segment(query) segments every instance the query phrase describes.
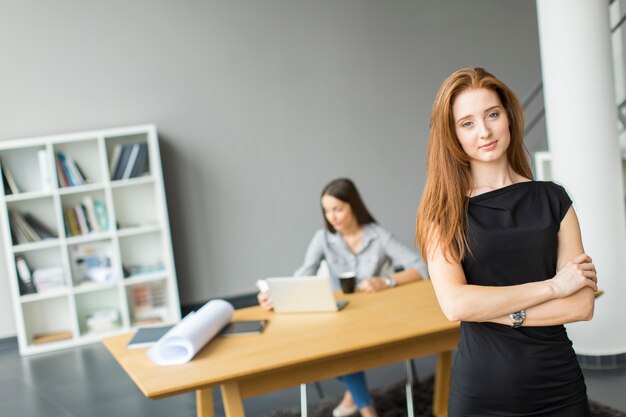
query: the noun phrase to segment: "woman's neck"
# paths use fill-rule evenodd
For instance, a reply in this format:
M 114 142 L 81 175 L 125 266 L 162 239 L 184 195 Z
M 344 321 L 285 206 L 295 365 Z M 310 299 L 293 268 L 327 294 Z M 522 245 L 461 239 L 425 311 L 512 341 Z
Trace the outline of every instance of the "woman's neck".
M 357 236 L 362 232 L 362 228 L 363 227 L 358 224 L 353 224 L 355 225 L 348 226 L 338 233 L 344 238 L 348 238 Z
M 501 188 L 519 182 L 529 180 L 524 177 L 516 173 L 506 161 L 502 163 L 471 163 L 472 187 L 470 191 L 470 196 L 476 195 Z

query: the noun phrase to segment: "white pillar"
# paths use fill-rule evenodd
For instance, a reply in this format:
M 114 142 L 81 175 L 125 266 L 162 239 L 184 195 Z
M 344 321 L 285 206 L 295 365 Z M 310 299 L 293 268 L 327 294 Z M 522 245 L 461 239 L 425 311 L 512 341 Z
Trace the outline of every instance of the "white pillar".
M 595 315 L 592 321 L 567 325 L 568 331 L 577 353 L 585 355 L 613 355 L 626 352 L 626 233 L 623 176 L 617 129 L 617 118 L 612 67 L 608 2 L 597 0 L 537 0 L 537 8 L 548 139 L 552 160 L 552 173 L 555 181 L 565 186 L 573 200 L 580 221 L 585 250 L 593 259 L 598 271 L 599 285 L 606 293 L 596 300 Z

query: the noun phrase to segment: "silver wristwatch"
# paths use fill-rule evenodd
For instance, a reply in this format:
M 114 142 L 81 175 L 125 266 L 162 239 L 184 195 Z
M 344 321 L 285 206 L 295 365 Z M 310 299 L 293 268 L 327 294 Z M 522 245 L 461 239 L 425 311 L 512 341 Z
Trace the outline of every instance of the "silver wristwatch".
M 384 278 L 386 286 L 390 288 L 393 287 L 397 286 L 397 281 L 389 276 L 385 276 Z
M 516 312 L 511 313 L 510 316 L 512 322 L 512 326 L 513 328 L 517 328 L 521 327 L 526 317 L 526 313 L 524 309 L 521 310 Z

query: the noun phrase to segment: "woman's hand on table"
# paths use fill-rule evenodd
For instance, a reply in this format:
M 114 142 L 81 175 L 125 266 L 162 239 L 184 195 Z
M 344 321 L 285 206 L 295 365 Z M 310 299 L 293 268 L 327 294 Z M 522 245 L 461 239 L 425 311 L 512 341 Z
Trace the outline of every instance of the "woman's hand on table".
M 387 285 L 385 279 L 382 277 L 371 277 L 363 280 L 359 283 L 357 287 L 359 291 L 371 293 L 380 291 L 386 289 Z

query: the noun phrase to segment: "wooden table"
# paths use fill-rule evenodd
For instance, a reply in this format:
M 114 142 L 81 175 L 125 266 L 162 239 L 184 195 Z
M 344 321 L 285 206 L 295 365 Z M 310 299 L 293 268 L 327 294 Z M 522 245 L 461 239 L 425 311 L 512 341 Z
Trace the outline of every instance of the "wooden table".
M 198 417 L 212 417 L 214 413 L 212 386 L 220 385 L 226 416 L 244 416 L 242 399 L 293 386 L 432 354 L 438 354 L 436 369 L 433 412 L 436 417 L 447 417 L 447 404 L 451 371 L 451 351 L 456 347 L 459 335 L 459 324 L 450 322 L 442 315 L 430 281 L 421 281 L 372 294 L 337 295 L 337 299 L 346 299 L 350 302 L 342 311 L 333 313 L 287 314 L 276 314 L 254 307 L 238 310 L 234 313 L 234 320 L 269 319 L 270 323 L 263 334 L 232 337 L 219 337 L 212 340 L 188 364 L 172 366 L 159 366 L 152 363 L 145 353 L 147 349 L 126 349 L 132 333 L 104 339 L 104 344 L 146 397 L 155 399 L 195 391 Z

